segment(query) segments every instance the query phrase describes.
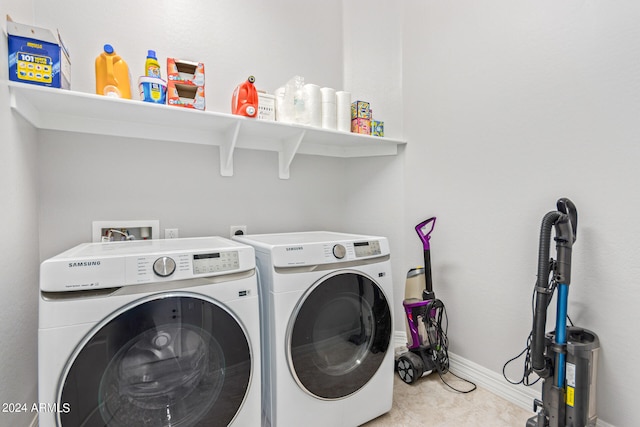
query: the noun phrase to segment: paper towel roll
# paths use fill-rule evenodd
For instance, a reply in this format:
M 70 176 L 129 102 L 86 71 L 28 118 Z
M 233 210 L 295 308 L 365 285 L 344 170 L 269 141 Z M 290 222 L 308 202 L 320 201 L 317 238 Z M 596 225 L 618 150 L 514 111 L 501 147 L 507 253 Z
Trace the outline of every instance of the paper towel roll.
M 313 84 L 307 84 L 303 86 L 304 93 L 306 114 L 308 117 L 308 124 L 312 126 L 319 127 L 322 125 L 322 96 L 320 86 Z
M 347 132 L 351 132 L 351 93 L 344 91 L 337 91 L 336 94 L 336 100 L 337 130 Z
M 326 88 L 321 88 L 322 104 L 322 127 L 328 129 L 336 129 L 337 126 L 336 93 L 334 89 L 325 87 Z
M 336 93 L 335 89 L 326 87 L 324 87 L 319 90 L 321 90 L 322 102 L 325 103 L 327 102 L 334 103 L 336 102 Z

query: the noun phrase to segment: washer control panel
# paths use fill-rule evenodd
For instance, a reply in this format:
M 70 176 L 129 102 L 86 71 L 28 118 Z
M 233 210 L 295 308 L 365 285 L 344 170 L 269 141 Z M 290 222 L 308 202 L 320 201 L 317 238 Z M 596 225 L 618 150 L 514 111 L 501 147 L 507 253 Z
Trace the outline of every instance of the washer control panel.
M 234 250 L 228 251 L 222 251 L 195 253 L 171 253 L 159 255 L 149 255 L 130 257 L 127 261 L 127 282 L 142 283 L 163 279 L 177 280 L 212 275 L 240 269 L 240 259 L 239 252 Z

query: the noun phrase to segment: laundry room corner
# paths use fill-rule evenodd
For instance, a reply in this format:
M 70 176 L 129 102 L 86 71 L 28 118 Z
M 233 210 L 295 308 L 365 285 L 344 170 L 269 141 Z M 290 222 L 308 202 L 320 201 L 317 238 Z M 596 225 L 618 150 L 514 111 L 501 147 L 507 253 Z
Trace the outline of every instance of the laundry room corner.
M 38 252 L 38 210 L 37 167 L 37 142 L 36 131 L 24 121 L 15 117 L 7 101 L 10 97 L 7 85 L 7 69 L 3 65 L 0 69 L 0 97 L 3 101 L 0 107 L 0 128 L 3 134 L 0 150 L 1 163 L 0 172 L 0 198 L 2 205 L 0 220 L 4 227 L 0 247 L 0 269 L 4 272 L 0 284 L 0 338 L 3 344 L 0 348 L 0 404 L 15 404 L 37 401 L 37 313 L 39 257 Z M 5 17 L 9 12 L 15 20 L 32 20 L 33 1 L 3 1 L 0 11 L 2 18 L 0 42 L 0 57 L 7 58 L 7 46 Z M 0 416 L 2 425 L 28 425 L 34 417 L 30 410 L 26 412 L 16 410 L 8 411 L 8 406 Z

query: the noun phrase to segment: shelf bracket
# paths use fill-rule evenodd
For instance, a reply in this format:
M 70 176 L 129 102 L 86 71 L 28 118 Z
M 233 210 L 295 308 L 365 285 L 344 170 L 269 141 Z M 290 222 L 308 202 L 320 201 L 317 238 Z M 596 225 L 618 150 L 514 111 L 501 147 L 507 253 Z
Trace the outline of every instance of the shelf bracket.
M 221 175 L 229 177 L 233 176 L 233 157 L 238 138 L 241 125 L 239 120 L 231 133 L 231 137 L 223 141 L 220 146 L 220 171 Z
M 302 130 L 300 134 L 283 141 L 282 146 L 282 150 L 279 151 L 279 179 L 289 179 L 290 175 L 290 166 L 299 148 L 301 143 L 305 136 L 307 130 Z

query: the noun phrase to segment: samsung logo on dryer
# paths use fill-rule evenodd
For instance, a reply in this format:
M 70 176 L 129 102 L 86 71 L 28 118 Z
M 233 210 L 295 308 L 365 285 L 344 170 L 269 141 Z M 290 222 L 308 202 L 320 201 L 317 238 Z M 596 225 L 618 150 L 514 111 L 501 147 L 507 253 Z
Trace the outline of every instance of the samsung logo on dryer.
M 302 246 L 294 246 L 290 247 L 286 247 L 285 250 L 288 251 L 299 251 L 304 250 L 304 247 Z
M 71 268 L 81 267 L 85 267 L 100 266 L 101 262 L 101 261 L 97 260 L 99 261 L 90 261 L 72 262 L 68 263 L 68 267 Z

